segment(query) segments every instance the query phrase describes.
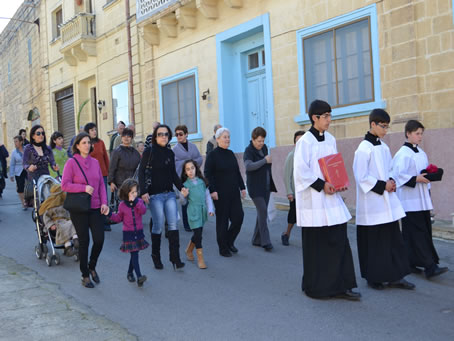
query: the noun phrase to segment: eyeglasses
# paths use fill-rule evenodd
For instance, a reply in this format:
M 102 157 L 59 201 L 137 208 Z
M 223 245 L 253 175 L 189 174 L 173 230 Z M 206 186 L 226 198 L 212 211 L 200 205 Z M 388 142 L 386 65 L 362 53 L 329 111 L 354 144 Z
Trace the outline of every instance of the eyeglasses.
M 169 133 L 168 132 L 164 132 L 163 134 L 163 132 L 159 132 L 158 134 L 157 132 L 157 137 L 168 137 L 169 135 Z
M 327 119 L 332 117 L 333 116 L 329 113 L 325 113 L 320 115 L 314 115 L 317 116 L 318 118 L 322 118 Z
M 182 132 L 179 132 L 174 135 L 178 136 L 182 136 L 186 135 Z
M 45 136 L 45 132 L 43 131 L 39 131 L 35 132 L 36 137 L 37 136 L 41 136 L 41 135 Z
M 381 128 L 386 130 L 390 129 L 390 126 L 388 125 L 384 125 L 377 123 L 377 126 L 381 127 Z

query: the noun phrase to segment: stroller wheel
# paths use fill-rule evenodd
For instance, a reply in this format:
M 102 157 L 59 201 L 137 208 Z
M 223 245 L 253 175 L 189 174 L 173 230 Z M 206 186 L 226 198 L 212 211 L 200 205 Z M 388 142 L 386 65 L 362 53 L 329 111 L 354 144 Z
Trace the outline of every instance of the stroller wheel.
M 59 265 L 60 263 L 60 255 L 58 254 L 56 254 L 51 257 L 51 258 L 53 262 L 55 265 Z
M 38 245 L 36 246 L 35 247 L 35 254 L 37 258 L 37 259 L 41 259 L 43 255 L 41 249 L 39 245 Z
M 52 264 L 52 259 L 53 257 L 48 254 L 46 257 L 46 264 L 50 267 Z

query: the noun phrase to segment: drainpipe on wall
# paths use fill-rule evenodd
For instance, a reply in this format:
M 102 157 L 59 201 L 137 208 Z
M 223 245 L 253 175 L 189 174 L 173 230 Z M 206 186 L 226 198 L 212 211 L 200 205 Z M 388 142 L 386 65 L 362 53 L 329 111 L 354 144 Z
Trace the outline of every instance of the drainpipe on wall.
M 132 60 L 132 54 L 131 39 L 130 16 L 130 5 L 129 0 L 125 0 L 126 12 L 126 27 L 127 35 L 128 57 L 128 71 L 129 77 L 128 88 L 129 92 L 130 114 L 130 124 L 135 124 L 135 119 L 134 98 L 133 83 Z

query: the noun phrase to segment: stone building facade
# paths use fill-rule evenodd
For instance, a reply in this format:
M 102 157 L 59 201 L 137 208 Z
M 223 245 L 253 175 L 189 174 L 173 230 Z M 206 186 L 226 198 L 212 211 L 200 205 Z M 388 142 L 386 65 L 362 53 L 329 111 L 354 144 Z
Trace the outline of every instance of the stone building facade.
M 392 128 L 386 140 L 394 153 L 404 141 L 403 126 L 408 119 L 419 119 L 426 127 L 426 137 L 422 147 L 427 150 L 432 162 L 446 169 L 444 185 L 434 184 L 432 191 L 438 218 L 450 219 L 453 195 L 449 189 L 454 186 L 452 139 L 454 128 L 454 32 L 452 0 L 287 0 L 129 0 L 130 18 L 126 18 L 126 0 L 37 0 L 41 30 L 36 43 L 41 50 L 39 57 L 42 61 L 36 69 L 36 80 L 40 78 L 43 97 L 38 106 L 45 129 L 54 130 L 64 127 L 75 134 L 79 107 L 88 100 L 81 113 L 79 124 L 97 121 L 101 135 L 105 140 L 118 119 L 136 123 L 137 139 L 142 139 L 150 132 L 153 121 L 166 122 L 173 128 L 180 122 L 188 125 L 191 139 L 204 153 L 214 125 L 219 122 L 232 130 L 231 148 L 240 155 L 250 138 L 250 131 L 259 124 L 268 130 L 267 144 L 272 148 L 274 176 L 278 185 L 280 197 L 285 197 L 281 178 L 283 161 L 291 147 L 295 129 L 308 129 L 307 105 L 315 97 L 328 100 L 333 107 L 333 118 L 330 130 L 338 140 L 338 147 L 343 153 L 352 181 L 351 166 L 354 150 L 368 128 L 368 112 L 375 107 L 385 108 L 392 116 Z M 23 93 L 23 89 L 11 90 L 5 86 L 7 59 L 2 53 L 0 64 L 2 71 L 1 109 L 2 118 L 14 112 L 4 102 L 8 92 Z M 353 206 L 355 201 L 354 189 L 346 192 L 347 203 Z M 127 21 L 130 26 L 130 59 L 128 55 Z

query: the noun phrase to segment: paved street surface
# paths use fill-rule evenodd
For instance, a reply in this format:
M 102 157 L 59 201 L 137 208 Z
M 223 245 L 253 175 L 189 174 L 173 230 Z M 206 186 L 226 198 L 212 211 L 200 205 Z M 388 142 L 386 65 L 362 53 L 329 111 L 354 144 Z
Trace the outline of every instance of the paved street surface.
M 302 271 L 301 230 L 294 228 L 289 247 L 281 246 L 280 235 L 286 225 L 286 212 L 279 211 L 270 228 L 274 251 L 269 253 L 250 244 L 255 218 L 255 209 L 245 207 L 245 220 L 237 244 L 240 253 L 231 258 L 220 257 L 217 252 L 214 219 L 210 218 L 204 230 L 203 241 L 207 270 L 199 270 L 194 263 L 187 262 L 183 272 L 174 272 L 168 259 L 167 240 L 163 242 L 162 255 L 165 269 L 160 271 L 153 269 L 149 248 L 140 254 L 141 271 L 150 278 L 141 289 L 126 280 L 129 257 L 119 251 L 121 240 L 121 225 L 114 225 L 112 232 L 106 233 L 106 239 L 97 269 L 102 282 L 94 290 L 81 287 L 78 263 L 63 256 L 61 265 L 48 267 L 45 262 L 36 258 L 34 251 L 37 239 L 30 211 L 22 212 L 13 185 L 9 183 L 0 202 L 0 323 L 1 327 L 0 340 L 46 340 L 57 337 L 62 340 L 127 340 L 137 338 L 143 340 L 386 340 L 454 340 L 454 243 L 437 240 L 436 245 L 442 264 L 452 269 L 445 275 L 431 281 L 425 280 L 422 276 L 412 275 L 407 278 L 418 286 L 415 291 L 392 289 L 376 291 L 369 288 L 359 275 L 354 225 L 349 227 L 349 236 L 355 262 L 358 285 L 363 298 L 359 303 L 335 299 L 327 300 L 316 300 L 305 297 L 300 288 Z M 181 255 L 191 235 L 181 229 Z M 146 228 L 146 236 L 149 241 L 149 232 Z M 144 221 L 148 222 L 148 213 Z

